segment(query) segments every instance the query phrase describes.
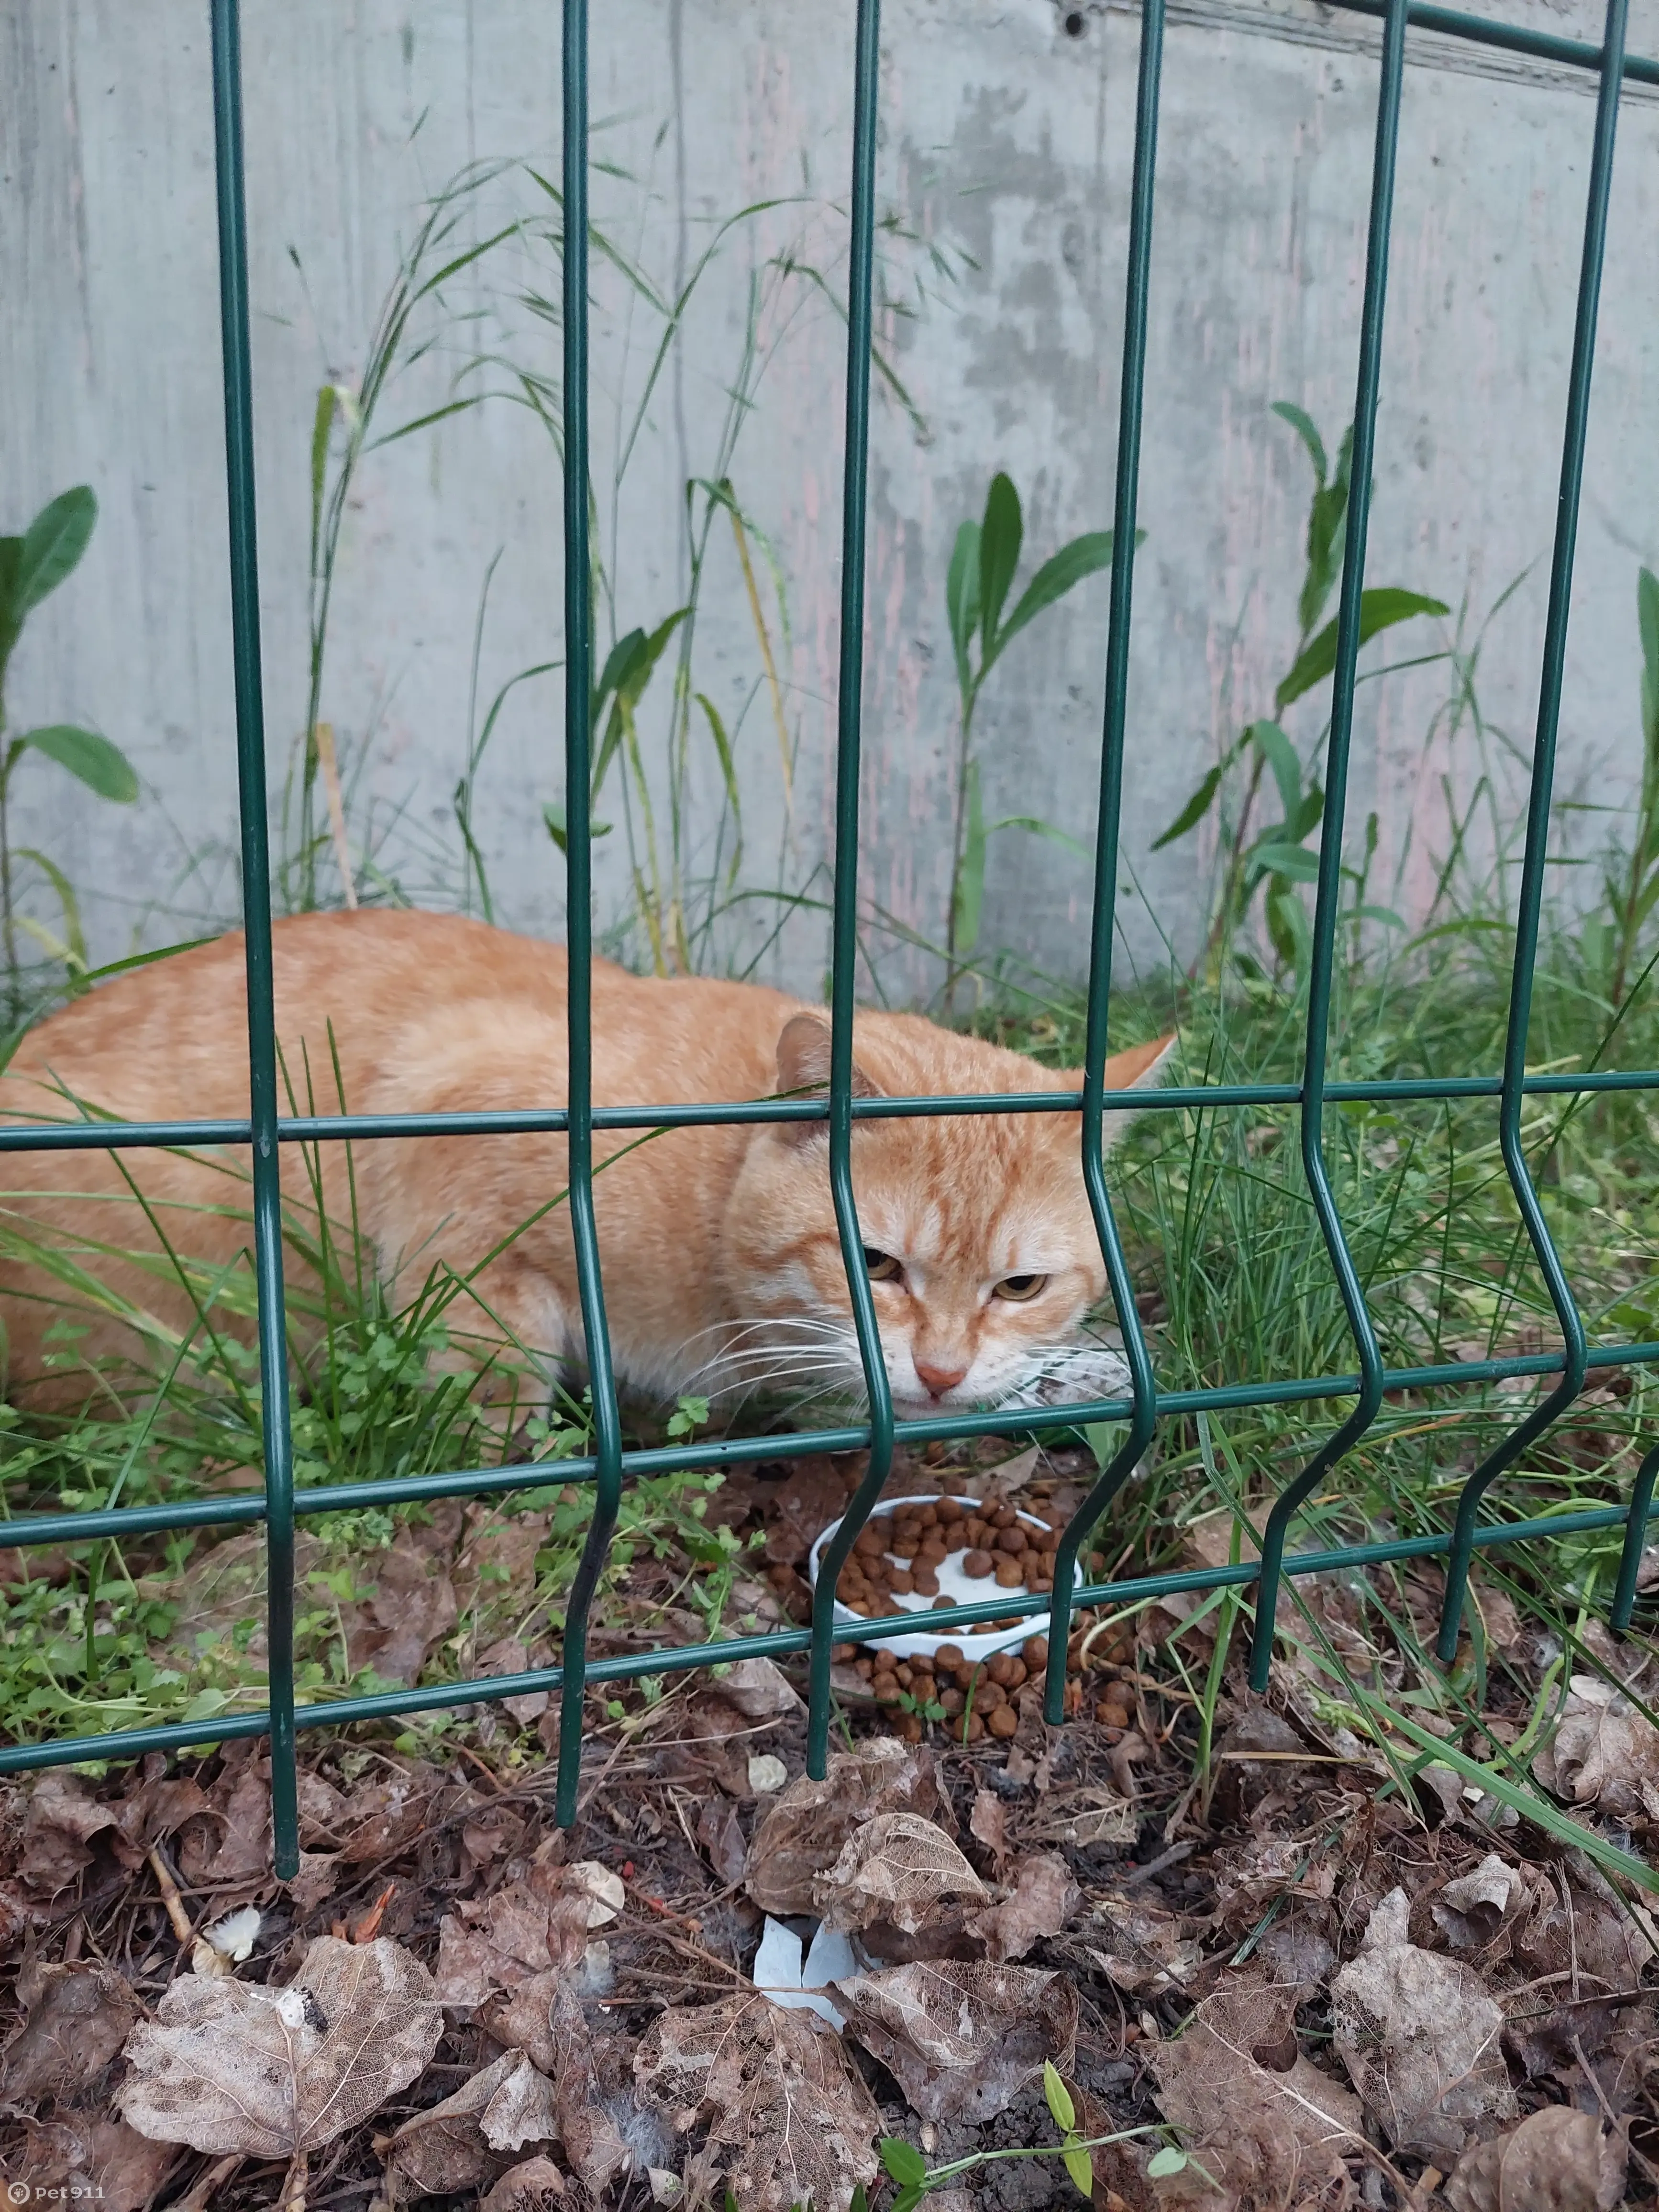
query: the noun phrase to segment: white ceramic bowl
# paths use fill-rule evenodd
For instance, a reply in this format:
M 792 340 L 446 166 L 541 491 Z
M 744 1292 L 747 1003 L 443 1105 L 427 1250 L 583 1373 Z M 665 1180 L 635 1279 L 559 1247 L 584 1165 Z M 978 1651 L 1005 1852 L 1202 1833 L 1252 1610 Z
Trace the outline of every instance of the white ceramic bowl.
M 935 1632 L 899 1632 L 898 1617 L 890 1616 L 882 1625 L 882 1632 L 864 1644 L 866 1650 L 878 1645 L 903 1657 L 933 1655 L 947 1643 L 961 1650 L 968 1662 L 984 1660 L 1000 1650 L 1016 1650 L 1033 1636 L 1046 1635 L 1050 1595 L 1006 1591 L 1008 1600 L 1034 1608 L 1015 1628 L 999 1630 L 988 1626 L 978 1632 L 947 1628 Z M 996 1591 L 996 1586 L 987 1578 L 973 1579 L 963 1571 L 963 1553 L 956 1551 L 936 1569 L 940 1594 L 956 1603 L 986 1602 Z M 839 1519 L 822 1531 L 809 1553 L 808 1579 L 815 1589 L 823 1551 L 842 1525 Z M 880 1499 L 870 1519 L 906 1506 L 939 1504 L 937 1493 Z M 895 1602 L 907 1613 L 925 1620 L 936 1605 L 933 1596 L 895 1594 Z M 837 1623 L 864 1624 L 864 1619 L 836 1599 L 834 1615 Z M 1026 1526 L 1058 1534 L 1036 1516 L 1019 1510 L 1018 1517 Z M 969 1512 L 977 1512 L 981 1502 L 965 1496 L 956 1500 Z M 1078 1587 L 1083 1580 L 1080 1565 L 1075 1573 Z

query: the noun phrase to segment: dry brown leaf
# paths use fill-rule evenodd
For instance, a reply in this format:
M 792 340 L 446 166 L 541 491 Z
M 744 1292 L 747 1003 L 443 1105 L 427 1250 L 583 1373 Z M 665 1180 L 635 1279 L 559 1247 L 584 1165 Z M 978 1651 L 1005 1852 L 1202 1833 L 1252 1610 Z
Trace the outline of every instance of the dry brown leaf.
M 187 1887 L 210 1887 L 220 1893 L 231 1885 L 264 1886 L 270 1873 L 270 1820 L 268 1761 L 246 1757 L 222 1778 L 210 1799 L 210 1818 L 220 1828 L 216 1842 L 210 1840 L 209 1822 L 192 1822 L 185 1831 L 179 1855 L 179 1870 Z
M 477 1670 L 480 1678 L 487 1679 L 528 1672 L 532 1663 L 530 1650 L 521 1639 L 510 1636 L 497 1639 L 479 1654 Z M 499 1700 L 501 1709 L 523 1725 L 538 1722 L 549 1709 L 549 1692 L 539 1689 Z
M 417 1679 L 428 1650 L 453 1627 L 459 1611 L 454 1589 L 447 1576 L 422 1553 L 399 1541 L 374 1561 L 372 1592 L 344 1610 L 349 1668 L 354 1675 L 367 1667 L 387 1682 L 412 1686 Z
M 920 1961 L 833 1983 L 830 1990 L 848 2017 L 848 2030 L 890 2069 L 913 2106 L 924 2119 L 984 2121 L 1001 2112 L 1048 2060 L 1063 2069 L 1071 2063 L 1079 2014 L 1079 1993 L 1068 1979 L 1053 1972 L 1005 1965 L 939 1960 Z
M 863 1741 L 855 1751 L 832 1755 L 823 1781 L 799 1777 L 763 1812 L 749 1848 L 745 1880 L 750 1896 L 763 1911 L 777 1917 L 814 1911 L 813 1879 L 834 1865 L 848 1840 L 861 1826 L 879 1814 L 902 1810 L 925 1817 L 951 1819 L 932 1754 L 892 1737 Z
M 1617 2131 L 1605 2132 L 1595 2116 L 1565 2106 L 1547 2106 L 1527 2117 L 1515 2128 L 1466 2152 L 1443 2188 L 1453 2212 L 1612 2212 L 1624 2194 L 1627 2166 L 1626 2146 Z
M 302 1922 L 334 1892 L 340 1878 L 341 1869 L 337 1854 L 301 1851 L 298 1872 L 286 1887 L 296 1916 Z
M 21 2201 L 40 2203 L 92 2203 L 102 2212 L 145 2212 L 179 2154 L 176 2145 L 149 2141 L 122 2122 L 61 2112 L 52 2124 L 23 2119 L 27 2147 L 10 2173 L 2 2178 L 27 2184 L 28 2195 Z
M 1516 2117 L 1517 2107 L 1499 2046 L 1504 2014 L 1478 1975 L 1462 1962 L 1423 1950 L 1407 1941 L 1410 1907 L 1405 1891 L 1397 1887 L 1378 1903 L 1370 1917 L 1358 1954 L 1331 1983 L 1335 2047 L 1361 2097 L 1395 2148 L 1445 2161 L 1462 2150 L 1471 2122 Z
M 548 1897 L 526 1881 L 506 1885 L 483 1900 L 465 1900 L 441 1922 L 436 1982 L 439 2002 L 454 2009 L 468 2010 L 483 2004 L 499 1991 L 510 1990 L 550 1971 L 568 1972 L 580 1961 L 586 1944 L 592 1900 L 577 1886 Z
M 580 2002 L 567 1984 L 560 1983 L 552 1994 L 550 2009 L 550 2066 L 556 2134 L 577 2176 L 598 2199 L 612 2179 L 631 2166 L 631 2154 L 613 2118 L 601 2100 L 592 2039 Z
M 975 1792 L 969 1819 L 969 1832 L 990 1850 L 999 1873 L 1011 1854 L 1006 1831 L 1007 1817 L 1005 1803 L 993 1790 L 981 1788 Z
M 153 1753 L 140 1782 L 113 1806 L 117 1826 L 110 1842 L 118 1857 L 130 1871 L 137 1871 L 151 1844 L 168 1837 L 191 1820 L 211 1812 L 210 1800 L 195 1781 L 182 1778 L 167 1778 L 163 1756 Z
M 1268 1800 L 1293 1797 L 1319 1775 L 1317 1767 L 1304 1764 L 1309 1747 L 1294 1726 L 1280 1714 L 1266 1706 L 1255 1705 L 1244 1711 L 1221 1735 L 1215 1746 L 1217 1782 L 1213 1799 L 1219 1819 L 1228 1825 L 1247 1825 Z M 1251 1753 L 1273 1755 L 1251 1758 Z
M 1561 1991 L 1577 1996 L 1634 1991 L 1654 1954 L 1642 1929 L 1597 1871 L 1586 1863 L 1576 1869 L 1577 1878 L 1570 1881 L 1559 1868 L 1553 1878 L 1536 1868 L 1528 1869 L 1537 1890 L 1532 1908 L 1510 1930 L 1514 1959 L 1534 1975 L 1555 1977 Z
M 1181 1918 L 1163 1908 L 1126 1897 L 1104 1895 L 1095 1898 L 1090 1917 L 1079 1931 L 1091 1957 L 1115 1984 L 1127 1994 L 1150 1996 L 1188 1988 L 1197 1979 L 1204 1963 L 1200 1944 L 1182 1936 Z
M 711 1865 L 720 1881 L 733 1888 L 743 1881 L 748 1854 L 735 1804 L 724 1796 L 711 1796 L 702 1806 L 696 1825 L 696 1838 L 708 1853 Z
M 30 1887 L 50 1897 L 70 1885 L 92 1861 L 91 1838 L 116 1826 L 116 1808 L 94 1801 L 83 1785 L 67 1775 L 50 1770 L 35 1785 L 27 1803 L 17 1870 Z
M 1197 2164 L 1158 2185 L 1160 2201 L 1215 2208 L 1316 2203 L 1328 2184 L 1346 2190 L 1345 2156 L 1364 2145 L 1360 2100 L 1298 2052 L 1293 2027 L 1297 1990 L 1255 1981 L 1226 1986 L 1202 2002 L 1176 2038 L 1156 2045 L 1151 2055 L 1164 2117 L 1179 2129 Z M 1205 2180 L 1202 2167 L 1222 2185 L 1218 2193 Z
M 0 2059 L 0 2097 L 15 2105 L 46 2096 L 68 2099 L 103 2071 L 118 2053 L 143 2009 L 129 1983 L 112 1967 L 100 1962 L 40 1966 L 19 1980 L 19 1995 L 26 1995 L 27 2021 Z
M 871 2094 L 852 2066 L 839 2036 L 812 2012 L 784 2008 L 757 1994 L 662 2013 L 643 2039 L 634 2062 L 637 2087 L 643 2100 L 668 2112 L 682 2133 L 706 2117 L 711 2159 L 729 2152 L 728 2185 L 744 2212 L 787 2212 L 793 2205 L 812 2205 L 817 2212 L 847 2212 L 854 2186 L 873 2183 L 878 2168 L 872 2143 L 880 2117 Z
M 848 1841 L 834 1865 L 813 1883 L 814 1905 L 825 1923 L 837 1930 L 869 1930 L 885 1924 L 913 1936 L 938 1917 L 940 1908 L 961 1901 L 989 1903 L 989 1893 L 956 1844 L 936 1823 L 916 1813 L 895 1812 L 880 1814 L 862 1826 Z
M 1617 1818 L 1659 1818 L 1659 1732 L 1636 1705 L 1599 1676 L 1573 1675 L 1563 1714 L 1552 1738 L 1534 1756 L 1532 1771 L 1545 1787 L 1570 1803 L 1596 1806 Z
M 545 2156 L 539 2156 L 514 2166 L 499 2179 L 481 2203 L 480 2212 L 570 2212 L 586 2202 L 580 2193 Z
M 431 1769 L 412 1765 L 388 1781 L 359 1785 L 346 1801 L 341 1861 L 347 1865 L 371 1864 L 397 1854 L 420 1836 L 429 1817 L 429 1802 L 441 1779 Z
M 1065 1845 L 1075 1849 L 1090 1849 L 1103 1844 L 1133 1843 L 1139 1829 L 1139 1817 L 1133 1806 L 1115 1789 L 1103 1784 L 1087 1784 L 1048 1801 L 1040 1822 L 1024 1826 L 1024 1834 L 1030 1840 Z
M 519 2052 L 508 2051 L 438 2105 L 410 2115 L 396 2130 L 386 2154 L 386 2167 L 397 2199 L 414 2196 L 457 2193 L 478 2186 L 498 2172 L 501 2161 L 484 2142 L 480 2122 L 483 2112 L 509 2073 L 526 2062 Z
M 518 2152 L 528 2142 L 553 2140 L 558 2132 L 559 2122 L 552 2084 L 520 2053 L 516 2063 L 498 2086 L 481 2114 L 480 2125 L 485 2142 L 497 2152 Z
M 1492 1851 L 1469 1873 L 1447 1882 L 1429 1904 L 1431 1917 L 1453 1949 L 1487 1949 L 1501 1934 L 1506 1923 L 1530 1903 L 1534 1893 L 1523 1874 Z
M 1237 1846 L 1224 1846 L 1214 1853 L 1217 1911 L 1224 1927 L 1241 1929 L 1256 1922 L 1274 1901 L 1287 1896 L 1322 1905 L 1332 1898 L 1337 1869 L 1331 1852 L 1312 1854 L 1306 1837 L 1256 1838 Z
M 775 1662 L 762 1656 L 733 1662 L 716 1677 L 718 1693 L 750 1723 L 780 1720 L 805 1711 L 802 1699 Z
M 1012 1892 L 988 1909 L 967 1915 L 967 1930 L 993 1960 L 1002 1961 L 1022 1958 L 1036 1942 L 1056 1935 L 1071 1922 L 1082 1897 L 1065 1861 L 1054 1854 L 1034 1854 L 1018 1863 Z
M 325 1936 L 311 1943 L 294 1982 L 280 1990 L 228 1979 L 181 1976 L 163 1993 L 154 2022 L 140 2022 L 125 2046 L 130 2074 L 118 2100 L 123 2116 L 143 2135 L 214 2154 L 289 2160 L 321 2146 L 373 2114 L 425 2069 L 443 2030 L 430 1975 L 413 1955 L 386 1937 L 362 1947 Z

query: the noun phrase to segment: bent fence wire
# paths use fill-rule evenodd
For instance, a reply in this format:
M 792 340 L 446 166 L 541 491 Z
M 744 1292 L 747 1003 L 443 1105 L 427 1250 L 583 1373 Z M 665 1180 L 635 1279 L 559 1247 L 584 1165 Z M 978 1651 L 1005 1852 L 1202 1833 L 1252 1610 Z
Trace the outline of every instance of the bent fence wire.
M 250 1113 L 246 1121 L 18 1127 L 0 1131 L 0 1149 L 252 1145 L 259 1346 L 264 1379 L 264 1493 L 21 1518 L 4 1524 L 8 1545 L 51 1544 L 263 1522 L 267 1530 L 269 1710 L 0 1749 L 0 1772 L 270 1735 L 276 1872 L 298 1866 L 295 1733 L 333 1725 L 558 1689 L 562 1700 L 556 1814 L 575 1817 L 585 1693 L 592 1684 L 757 1656 L 810 1653 L 809 1768 L 823 1772 L 830 1725 L 831 1642 L 880 1640 L 884 1621 L 835 1622 L 832 1595 L 848 1551 L 881 1492 L 896 1444 L 967 1437 L 1007 1427 L 990 1412 L 896 1424 L 862 1255 L 851 1176 L 850 1138 L 858 1118 L 1082 1109 L 1083 1167 L 1132 1381 L 1129 1399 L 1030 1412 L 1019 1425 L 1035 1431 L 1116 1421 L 1127 1425 L 1114 1455 L 1059 1543 L 1045 1698 L 1060 1720 L 1070 1612 L 1174 1593 L 1257 1583 L 1251 1679 L 1265 1686 L 1281 1577 L 1445 1553 L 1448 1568 L 1438 1650 L 1451 1658 L 1474 1549 L 1626 1528 L 1611 1619 L 1628 1624 L 1659 1451 L 1650 1451 L 1627 1506 L 1519 1522 L 1482 1522 L 1488 1488 L 1573 1401 L 1589 1371 L 1659 1360 L 1659 1341 L 1590 1348 L 1522 1152 L 1523 1098 L 1659 1086 L 1659 1071 L 1528 1076 L 1524 1066 L 1540 910 L 1573 561 L 1621 82 L 1659 84 L 1659 61 L 1625 55 L 1627 0 L 1608 0 L 1601 47 L 1411 0 L 1336 0 L 1383 23 L 1354 439 L 1301 1082 L 1171 1088 L 1156 1095 L 1107 1093 L 1107 1052 L 1164 0 L 1142 0 L 1098 823 L 1089 969 L 1085 1088 L 1078 1095 L 857 1099 L 852 1095 L 866 463 L 880 0 L 856 0 L 832 983 L 832 1065 L 828 1099 L 712 1106 L 593 1106 L 591 1085 L 590 699 L 592 615 L 587 587 L 587 0 L 563 0 L 563 266 L 567 805 L 568 811 L 569 1103 L 539 1113 L 349 1116 L 279 1115 L 271 967 L 238 0 L 210 0 L 250 1054 Z M 1386 295 L 1390 218 L 1407 32 L 1414 28 L 1597 73 L 1599 80 L 1504 1068 L 1500 1073 L 1419 1081 L 1327 1079 L 1328 1028 Z M 587 1458 L 556 1462 L 559 1482 L 591 1481 L 592 1516 L 566 1614 L 562 1665 L 500 1677 L 295 1705 L 293 1548 L 296 1516 L 501 1492 L 546 1480 L 536 1463 L 373 1482 L 295 1488 L 286 1364 L 279 1145 L 416 1135 L 565 1130 L 595 1448 Z M 831 1187 L 868 1394 L 868 1420 L 854 1426 L 625 1451 L 611 1368 L 592 1193 L 594 1130 L 828 1118 Z M 1301 1161 L 1352 1335 L 1358 1370 L 1226 1388 L 1159 1391 L 1102 1167 L 1102 1114 L 1121 1104 L 1149 1109 L 1292 1104 L 1300 1109 Z M 1323 1159 L 1323 1109 L 1353 1100 L 1496 1098 L 1504 1164 L 1563 1338 L 1560 1351 L 1413 1369 L 1386 1370 Z M 624 1483 L 651 1473 L 727 1466 L 794 1451 L 868 1449 L 868 1466 L 835 1542 L 825 1549 L 811 1628 L 588 1661 L 588 1615 Z M 1262 1405 L 1354 1398 L 1353 1409 L 1277 1500 L 1259 1560 L 1078 1588 L 1074 1565 L 1086 1537 L 1151 1444 L 1159 1419 Z M 1467 1480 L 1451 1531 L 1304 1553 L 1285 1551 L 1290 1523 L 1315 1488 L 1366 1431 L 1388 1390 L 1477 1387 L 1496 1379 L 1559 1376 Z M 935 1630 L 988 1621 L 1022 1610 L 1014 1592 L 928 1615 Z

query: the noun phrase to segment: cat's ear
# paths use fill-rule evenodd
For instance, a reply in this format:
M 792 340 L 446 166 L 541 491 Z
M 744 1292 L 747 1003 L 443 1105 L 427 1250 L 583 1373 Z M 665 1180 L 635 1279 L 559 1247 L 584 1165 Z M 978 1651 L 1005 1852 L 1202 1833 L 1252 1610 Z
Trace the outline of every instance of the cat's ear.
M 780 1034 L 777 1049 L 778 1091 L 784 1096 L 809 1096 L 827 1091 L 830 1081 L 831 1031 L 828 1022 L 814 1013 L 804 1012 L 792 1017 Z M 855 1097 L 872 1097 L 882 1094 L 855 1060 L 852 1074 L 852 1092 Z M 791 1135 L 801 1140 L 823 1133 L 824 1124 L 814 1121 L 780 1125 Z
M 1107 1058 L 1103 1069 L 1103 1088 L 1108 1091 L 1155 1088 L 1178 1042 L 1177 1033 L 1171 1033 L 1158 1040 L 1127 1048 Z M 1133 1113 L 1121 1110 L 1106 1115 L 1103 1127 L 1104 1144 L 1108 1151 L 1125 1131 Z M 1078 1088 L 1083 1088 L 1083 1071 L 1077 1071 L 1073 1079 Z

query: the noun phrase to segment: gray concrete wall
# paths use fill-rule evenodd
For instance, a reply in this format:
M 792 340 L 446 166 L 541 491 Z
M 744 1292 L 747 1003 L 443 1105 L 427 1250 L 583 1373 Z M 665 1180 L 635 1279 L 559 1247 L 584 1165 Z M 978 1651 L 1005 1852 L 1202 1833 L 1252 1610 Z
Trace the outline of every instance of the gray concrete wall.
M 82 889 L 97 950 L 113 955 L 234 910 L 234 797 L 205 0 L 0 0 L 0 501 L 8 529 L 70 482 L 95 486 L 103 517 L 84 568 L 33 624 L 12 681 L 15 720 L 84 719 L 126 747 L 148 785 L 140 813 L 90 805 L 43 763 L 19 780 L 20 836 L 54 854 Z M 728 465 L 736 492 L 772 545 L 788 611 L 786 650 L 773 577 L 760 567 L 796 767 L 786 807 L 777 733 L 729 529 L 711 538 L 691 678 L 735 728 L 746 836 L 741 890 L 710 957 L 754 957 L 787 890 L 823 896 L 834 750 L 844 268 L 852 9 L 750 0 L 613 0 L 593 13 L 594 213 L 620 250 L 670 295 L 728 216 L 769 199 L 718 244 L 616 488 L 620 426 L 639 404 L 660 317 L 613 269 L 595 265 L 595 478 L 618 628 L 659 621 L 686 592 L 683 483 L 720 467 L 722 430 L 751 327 L 763 370 Z M 1138 17 L 1093 1 L 889 0 L 882 62 L 883 346 L 915 413 L 878 381 L 874 414 L 866 653 L 865 884 L 898 933 L 870 939 L 880 987 L 908 997 L 934 972 L 902 939 L 942 933 L 955 697 L 942 588 L 952 532 L 1001 465 L 1023 489 L 1032 555 L 1110 519 Z M 1307 466 L 1270 403 L 1303 404 L 1334 438 L 1351 408 L 1376 76 L 1372 27 L 1301 0 L 1177 0 L 1167 46 L 1125 817 L 1126 944 L 1142 966 L 1196 929 L 1201 846 L 1149 854 L 1150 842 L 1239 722 L 1265 711 L 1293 641 Z M 1494 728 L 1529 750 L 1593 106 L 1593 82 L 1414 35 L 1405 101 L 1370 577 L 1468 603 L 1468 637 L 1516 574 L 1530 572 L 1486 638 L 1480 699 Z M 360 377 L 379 308 L 429 197 L 468 161 L 557 162 L 558 11 L 540 0 L 246 0 L 246 62 L 267 702 L 275 791 L 306 717 L 308 445 L 318 386 Z M 555 256 L 526 232 L 457 279 L 414 325 L 434 346 L 386 400 L 386 428 L 475 387 L 501 395 L 366 458 L 345 521 L 323 702 L 355 776 L 352 822 L 377 868 L 428 901 L 459 890 L 451 794 L 465 757 L 481 591 L 495 561 L 477 690 L 562 652 L 558 458 L 514 377 L 557 374 L 558 333 L 522 296 L 557 284 Z M 1658 562 L 1659 114 L 1639 93 L 1624 106 L 1564 722 L 1563 796 L 1624 796 L 1638 765 L 1636 568 Z M 1041 815 L 1086 840 L 1094 817 L 1106 585 L 1097 578 L 1009 651 L 980 712 L 988 812 Z M 1351 816 L 1380 815 L 1379 882 L 1420 913 L 1444 842 L 1441 778 L 1467 793 L 1480 769 L 1472 732 L 1448 733 L 1443 666 L 1364 689 Z M 474 820 L 501 919 L 556 933 L 563 872 L 539 817 L 561 788 L 558 677 L 524 684 L 506 706 L 479 778 Z M 1087 872 L 1048 843 L 1012 832 L 994 843 L 982 940 L 1061 975 L 1080 969 Z M 458 241 L 552 213 L 530 175 L 511 167 L 457 206 Z M 684 842 L 694 876 L 714 867 L 720 785 L 697 710 Z M 823 969 L 822 917 L 797 910 L 764 965 L 811 988 Z M 616 793 L 602 805 L 601 919 L 628 904 Z M 659 678 L 639 721 L 661 813 L 671 694 Z M 1531 19 L 1595 38 L 1591 7 L 1532 0 Z M 1659 0 L 1637 0 L 1632 45 L 1659 52 Z M 1310 698 L 1290 726 L 1311 750 L 1322 714 Z

